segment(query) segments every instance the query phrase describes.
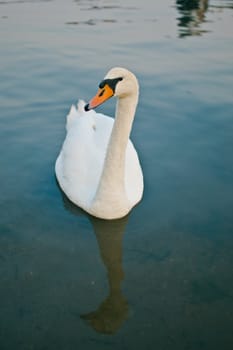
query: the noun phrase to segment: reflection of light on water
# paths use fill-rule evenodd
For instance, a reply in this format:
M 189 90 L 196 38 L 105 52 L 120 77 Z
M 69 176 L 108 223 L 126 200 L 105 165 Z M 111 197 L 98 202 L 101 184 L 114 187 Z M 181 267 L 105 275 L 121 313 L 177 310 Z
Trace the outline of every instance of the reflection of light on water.
M 74 21 L 66 22 L 67 25 L 96 25 L 100 22 L 107 23 L 116 23 L 117 21 L 113 19 L 100 19 L 102 20 L 94 19 L 88 19 L 90 20 L 80 21 Z
M 200 29 L 200 24 L 204 22 L 205 20 L 205 14 L 208 8 L 208 0 L 194 0 L 190 1 L 182 0 L 176 0 L 177 8 L 181 14 L 178 25 L 180 28 L 180 37 L 182 37 L 192 35 L 200 35 L 205 32 L 201 27 Z
M 233 8 L 233 4 L 232 0 L 226 1 L 222 1 L 219 5 L 219 2 L 215 2 L 211 3 L 207 0 L 193 0 L 189 1 L 185 0 L 176 0 L 176 7 L 180 14 L 178 18 L 179 37 L 194 36 L 201 35 L 204 33 L 209 32 L 209 30 L 203 29 L 203 24 L 209 22 L 206 18 L 207 11 L 212 12 L 218 10 L 218 11 L 225 8 L 231 9 Z

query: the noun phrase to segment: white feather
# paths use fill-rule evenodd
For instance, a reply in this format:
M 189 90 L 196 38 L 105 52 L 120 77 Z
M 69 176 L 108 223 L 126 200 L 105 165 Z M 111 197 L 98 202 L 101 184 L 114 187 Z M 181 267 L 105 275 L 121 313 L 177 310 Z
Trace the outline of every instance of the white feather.
M 84 110 L 85 102 L 80 99 L 77 109 L 73 104 L 67 117 L 67 122 L 66 127 L 67 133 L 60 153 L 56 161 L 55 170 L 59 185 L 71 201 L 92 215 L 106 219 L 113 219 L 126 215 L 133 206 L 141 199 L 143 190 L 143 177 L 137 153 L 131 141 L 129 139 L 125 152 L 124 177 L 125 195 L 127 203 L 117 204 L 117 197 L 113 198 L 113 192 L 118 192 L 118 188 L 113 189 L 106 183 L 108 198 L 99 198 L 97 206 L 95 202 L 105 163 L 106 154 L 108 147 L 114 123 L 114 119 L 91 110 L 87 112 Z

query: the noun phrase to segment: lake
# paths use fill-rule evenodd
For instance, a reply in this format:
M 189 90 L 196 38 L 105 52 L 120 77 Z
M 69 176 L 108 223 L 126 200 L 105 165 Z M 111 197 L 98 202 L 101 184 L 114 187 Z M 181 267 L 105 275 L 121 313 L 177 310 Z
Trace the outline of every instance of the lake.
M 162 349 L 166 350 L 233 349 L 233 159 L 233 1 L 227 0 L 158 1 L 118 0 L 50 0 L 5 0 L 0 2 L 0 138 L 1 151 L 0 172 L 1 190 L 0 205 L 0 350 L 45 350 Z M 140 99 L 131 136 L 139 155 L 145 179 L 144 199 L 122 220 L 106 221 L 93 218 L 72 204 L 59 189 L 54 172 L 54 165 L 65 136 L 65 120 L 70 107 L 81 98 L 87 101 L 95 94 L 99 83 L 110 67 L 121 66 L 131 69 L 137 76 L 140 84 Z M 113 116 L 116 102 L 112 99 L 98 108 L 99 112 Z

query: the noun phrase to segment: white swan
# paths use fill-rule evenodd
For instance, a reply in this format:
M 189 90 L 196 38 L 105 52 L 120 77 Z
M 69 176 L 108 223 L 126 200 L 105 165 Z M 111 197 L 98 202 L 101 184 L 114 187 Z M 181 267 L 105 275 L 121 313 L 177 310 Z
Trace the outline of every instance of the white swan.
M 124 216 L 141 200 L 143 192 L 143 176 L 137 153 L 129 138 L 137 104 L 139 89 L 137 80 L 134 74 L 123 68 L 113 68 L 107 74 L 105 78 L 100 84 L 97 94 L 87 105 L 81 100 L 78 105 L 78 109 L 72 105 L 66 124 L 67 134 L 60 153 L 56 161 L 55 171 L 58 182 L 61 188 L 70 200 L 90 214 L 103 219 L 116 219 Z M 96 113 L 93 109 L 112 96 L 118 96 L 115 120 L 100 113 Z

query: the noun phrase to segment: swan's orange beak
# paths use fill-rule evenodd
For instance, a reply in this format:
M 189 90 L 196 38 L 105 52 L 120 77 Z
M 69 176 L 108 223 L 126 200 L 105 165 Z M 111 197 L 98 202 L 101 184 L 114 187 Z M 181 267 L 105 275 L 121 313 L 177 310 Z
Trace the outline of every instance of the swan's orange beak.
M 107 84 L 104 84 L 106 85 L 102 88 L 99 88 L 99 89 L 96 95 L 91 99 L 87 105 L 85 105 L 85 111 L 90 111 L 88 110 L 93 109 L 95 108 L 101 104 L 103 103 L 114 95 L 114 93 L 111 87 Z

